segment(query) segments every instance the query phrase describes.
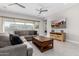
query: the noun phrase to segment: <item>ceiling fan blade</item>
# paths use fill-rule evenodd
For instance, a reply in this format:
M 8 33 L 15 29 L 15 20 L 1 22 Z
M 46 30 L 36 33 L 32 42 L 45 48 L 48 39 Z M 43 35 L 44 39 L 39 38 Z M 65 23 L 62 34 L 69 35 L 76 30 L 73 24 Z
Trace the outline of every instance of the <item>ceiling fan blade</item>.
M 38 13 L 41 14 L 41 12 Z
M 10 4 L 7 6 L 11 6 L 16 4 L 17 5 L 23 8 L 27 8 L 26 7 L 18 3 L 12 3 L 14 4 Z
M 42 10 L 42 12 L 47 12 L 49 10 Z
M 38 13 L 41 14 L 43 12 L 47 12 L 49 10 L 42 8 L 38 9 L 35 10 L 40 12 Z
M 47 11 L 49 10 L 44 10 Z
M 26 7 L 18 3 L 14 3 L 23 8 L 27 8 Z
M 16 4 L 15 3 L 11 4 L 7 5 L 9 6 Z

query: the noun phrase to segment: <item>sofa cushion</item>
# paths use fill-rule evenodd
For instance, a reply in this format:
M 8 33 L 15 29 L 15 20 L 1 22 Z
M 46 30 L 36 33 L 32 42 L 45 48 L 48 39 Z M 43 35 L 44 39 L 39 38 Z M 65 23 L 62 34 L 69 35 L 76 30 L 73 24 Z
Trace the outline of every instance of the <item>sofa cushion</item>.
M 30 31 L 28 35 L 34 35 L 34 31 Z
M 22 41 L 18 35 L 10 34 L 10 38 L 9 36 L 11 44 L 14 45 L 24 43 Z
M 37 35 L 37 31 L 33 30 L 17 30 L 19 31 L 15 31 L 14 33 L 20 35 L 18 36 L 30 35 Z

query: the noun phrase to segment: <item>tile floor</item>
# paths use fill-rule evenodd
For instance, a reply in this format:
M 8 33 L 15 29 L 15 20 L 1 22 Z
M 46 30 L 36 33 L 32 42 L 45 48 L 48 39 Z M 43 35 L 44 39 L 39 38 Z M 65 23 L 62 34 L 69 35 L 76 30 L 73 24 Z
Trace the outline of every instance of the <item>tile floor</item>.
M 79 45 L 73 43 L 67 42 L 62 42 L 55 40 L 54 41 L 54 48 L 49 50 L 42 53 L 40 51 L 34 44 L 33 45 L 31 41 L 30 43 L 33 47 L 33 56 L 79 56 Z

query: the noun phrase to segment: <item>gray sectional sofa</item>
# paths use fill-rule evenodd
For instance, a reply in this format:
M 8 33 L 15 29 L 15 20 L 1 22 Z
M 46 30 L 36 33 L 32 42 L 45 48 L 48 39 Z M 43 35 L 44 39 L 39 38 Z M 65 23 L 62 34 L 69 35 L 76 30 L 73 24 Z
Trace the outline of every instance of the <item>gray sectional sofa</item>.
M 33 52 L 33 48 L 32 47 L 27 41 L 24 37 L 25 36 L 21 36 L 20 39 L 21 39 L 23 43 L 22 44 L 12 45 L 11 44 L 9 38 L 9 34 L 7 33 L 0 33 L 0 56 L 32 56 Z
M 24 36 L 27 41 L 32 41 L 32 37 L 35 36 L 39 35 L 37 33 L 37 31 L 33 30 L 16 30 L 18 31 L 14 31 L 14 33 L 20 36 Z

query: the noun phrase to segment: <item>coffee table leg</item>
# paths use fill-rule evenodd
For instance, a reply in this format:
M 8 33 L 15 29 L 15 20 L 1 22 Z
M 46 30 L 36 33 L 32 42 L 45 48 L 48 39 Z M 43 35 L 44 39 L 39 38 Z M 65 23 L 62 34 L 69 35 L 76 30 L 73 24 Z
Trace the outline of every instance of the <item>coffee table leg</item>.
M 43 47 L 41 47 L 41 52 L 43 52 Z
M 52 41 L 52 49 L 53 47 L 53 39 Z

